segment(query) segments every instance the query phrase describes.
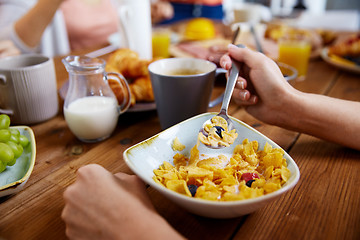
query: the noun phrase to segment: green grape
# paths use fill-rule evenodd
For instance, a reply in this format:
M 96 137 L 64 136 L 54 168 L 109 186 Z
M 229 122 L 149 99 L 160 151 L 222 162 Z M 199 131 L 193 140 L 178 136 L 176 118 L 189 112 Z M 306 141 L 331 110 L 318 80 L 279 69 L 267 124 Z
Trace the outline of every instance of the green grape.
M 16 162 L 17 159 L 15 157 L 14 159 L 6 164 L 9 166 L 13 166 Z
M 19 130 L 15 129 L 10 129 L 10 131 L 11 135 L 15 135 L 13 136 L 19 137 L 21 135 Z
M 20 135 L 19 140 L 20 143 L 23 148 L 24 148 L 29 144 L 29 140 L 26 136 L 22 135 Z
M 15 129 L 10 129 L 11 134 L 10 138 L 10 142 L 11 141 L 17 144 L 19 143 L 20 134 L 19 130 Z
M 0 163 L 0 173 L 4 171 L 6 168 L 6 164 L 4 164 L 1 160 Z
M 19 136 L 13 135 L 13 133 L 10 137 L 9 141 L 11 141 L 17 144 L 19 143 Z
M 10 140 L 11 134 L 9 130 L 7 129 L 0 129 L 0 142 L 3 142 L 4 143 Z
M 1 114 L 0 117 L 0 129 L 5 129 L 9 128 L 10 124 L 10 120 L 9 116 L 5 115 L 6 114 Z
M 8 145 L 4 143 L 0 143 L 0 160 L 3 164 L 7 165 L 9 162 L 13 161 L 14 157 L 14 152 L 12 150 Z
M 13 142 L 10 141 L 6 143 L 12 150 L 13 151 L 15 160 L 22 155 L 23 151 L 23 147 L 19 144 L 17 144 Z

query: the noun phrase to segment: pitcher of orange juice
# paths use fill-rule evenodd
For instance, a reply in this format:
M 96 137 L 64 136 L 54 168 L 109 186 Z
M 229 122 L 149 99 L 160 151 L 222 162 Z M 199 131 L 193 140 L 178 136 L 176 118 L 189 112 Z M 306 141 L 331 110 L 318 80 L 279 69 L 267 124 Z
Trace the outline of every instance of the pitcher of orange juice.
M 105 61 L 101 59 L 82 56 L 68 56 L 62 60 L 69 74 L 69 87 L 63 107 L 65 119 L 70 129 L 79 140 L 86 142 L 95 142 L 103 140 L 109 137 L 116 127 L 119 115 L 127 110 L 130 104 L 130 90 L 127 81 L 120 74 L 114 73 L 105 73 Z M 119 103 L 108 83 L 108 79 L 114 80 L 118 83 L 122 96 L 122 102 Z

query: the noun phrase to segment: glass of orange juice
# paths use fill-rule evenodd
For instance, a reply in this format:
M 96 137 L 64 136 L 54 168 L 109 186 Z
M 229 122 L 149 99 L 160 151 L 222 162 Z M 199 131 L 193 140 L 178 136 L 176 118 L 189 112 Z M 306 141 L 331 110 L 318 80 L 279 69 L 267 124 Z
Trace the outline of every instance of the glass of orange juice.
M 298 72 L 298 80 L 304 80 L 306 76 L 310 56 L 311 52 L 311 44 L 306 38 L 297 36 L 298 37 L 284 37 L 279 40 L 279 56 L 278 61 L 289 65 L 295 68 Z
M 168 58 L 170 54 L 169 55 L 170 39 L 170 31 L 162 28 L 157 28 L 159 29 L 153 29 L 152 36 L 152 43 L 153 57 L 155 58 L 159 57 Z

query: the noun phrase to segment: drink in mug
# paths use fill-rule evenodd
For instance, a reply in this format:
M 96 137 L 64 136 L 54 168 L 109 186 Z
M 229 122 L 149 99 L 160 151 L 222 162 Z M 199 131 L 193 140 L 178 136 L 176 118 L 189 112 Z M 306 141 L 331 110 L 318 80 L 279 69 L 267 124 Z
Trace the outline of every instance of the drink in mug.
M 115 98 L 100 96 L 90 96 L 86 97 L 80 98 L 70 103 L 68 107 L 64 109 L 64 115 L 67 123 L 72 132 L 80 139 L 84 141 L 90 142 L 95 141 L 109 137 L 115 128 L 117 123 L 119 114 L 117 106 L 117 102 Z
M 279 57 L 278 61 L 289 65 L 297 69 L 299 79 L 304 79 L 306 75 L 308 66 L 308 64 L 311 52 L 311 46 L 309 42 L 304 40 L 280 40 L 279 43 Z

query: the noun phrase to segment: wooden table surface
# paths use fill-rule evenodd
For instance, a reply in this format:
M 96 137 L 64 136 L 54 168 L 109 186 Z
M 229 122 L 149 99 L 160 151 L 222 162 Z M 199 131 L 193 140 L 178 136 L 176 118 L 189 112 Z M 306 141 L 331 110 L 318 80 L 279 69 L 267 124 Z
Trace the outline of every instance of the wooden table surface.
M 289 153 L 299 166 L 301 177 L 295 188 L 267 206 L 251 214 L 237 218 L 223 220 L 203 218 L 186 212 L 151 188 L 147 189 L 157 210 L 172 226 L 189 239 L 360 239 L 360 152 L 318 139 L 311 136 L 264 124 L 253 118 L 241 108 L 231 103 L 229 114 L 251 125 L 277 143 Z M 64 189 L 74 182 L 77 170 L 80 166 L 92 163 L 97 163 L 114 173 L 119 171 L 132 173 L 123 160 L 122 155 L 125 149 L 161 131 L 156 110 L 143 112 L 121 114 L 115 133 L 110 138 L 100 143 L 89 144 L 80 142 L 70 131 L 61 112 L 54 118 L 43 123 L 31 126 L 35 134 L 37 146 L 36 162 L 32 175 L 22 191 L 14 195 L 0 198 L 0 239 L 53 239 L 66 239 L 64 223 L 60 217 L 64 204 L 62 196 Z M 306 80 L 292 83 L 299 90 L 351 100 L 360 101 L 360 76 L 341 71 L 318 59 L 311 61 Z M 55 59 L 58 83 L 58 88 L 67 79 L 68 75 L 59 58 Z M 224 83 L 216 85 L 213 94 L 215 98 L 223 90 Z M 219 111 L 218 106 L 208 111 Z

